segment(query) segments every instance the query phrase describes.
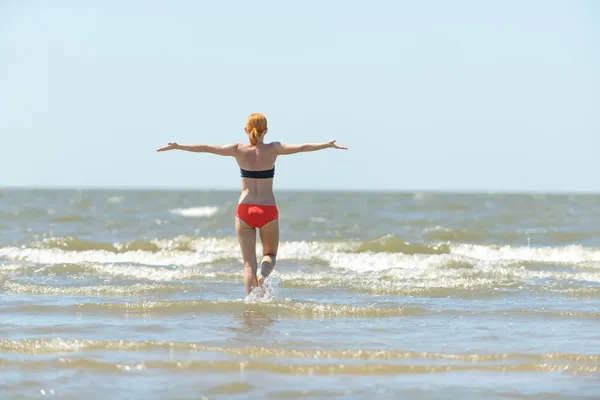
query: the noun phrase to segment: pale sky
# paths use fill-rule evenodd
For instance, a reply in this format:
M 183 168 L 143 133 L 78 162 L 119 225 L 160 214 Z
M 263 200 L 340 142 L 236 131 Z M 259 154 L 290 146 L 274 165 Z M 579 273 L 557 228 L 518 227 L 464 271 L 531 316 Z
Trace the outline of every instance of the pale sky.
M 211 155 L 179 152 L 155 153 L 155 149 L 169 142 L 215 144 L 247 141 L 243 128 L 247 115 L 261 111 L 269 119 L 268 139 L 291 143 L 320 142 L 334 139 L 351 149 L 346 152 L 332 150 L 281 157 L 276 164 L 276 189 L 302 189 L 509 191 L 574 191 L 599 192 L 600 106 L 600 1 L 299 1 L 0 1 L 0 186 L 239 189 L 239 171 L 233 159 Z

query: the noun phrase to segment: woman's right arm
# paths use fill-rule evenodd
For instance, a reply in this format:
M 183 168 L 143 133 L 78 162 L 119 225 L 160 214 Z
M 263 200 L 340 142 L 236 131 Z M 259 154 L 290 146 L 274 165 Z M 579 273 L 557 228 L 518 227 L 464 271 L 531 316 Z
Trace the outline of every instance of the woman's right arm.
M 157 152 L 162 152 L 172 150 L 181 150 L 191 152 L 199 152 L 210 153 L 219 155 L 224 156 L 236 156 L 237 152 L 238 152 L 239 144 L 221 145 L 206 145 L 202 144 L 192 145 L 181 145 L 175 142 L 173 142 L 161 148 L 157 149 Z
M 348 148 L 337 145 L 335 139 L 326 143 L 316 144 L 304 144 L 300 145 L 294 144 L 286 144 L 278 142 L 275 143 L 277 153 L 280 155 L 284 155 L 295 154 L 301 152 L 307 152 L 320 150 L 330 148 L 346 150 Z

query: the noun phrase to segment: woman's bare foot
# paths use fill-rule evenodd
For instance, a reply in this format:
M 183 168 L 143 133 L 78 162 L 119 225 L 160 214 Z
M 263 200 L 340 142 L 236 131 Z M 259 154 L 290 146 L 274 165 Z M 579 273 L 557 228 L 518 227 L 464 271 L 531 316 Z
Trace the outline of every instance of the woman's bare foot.
M 258 287 L 260 288 L 260 292 L 261 296 L 264 296 L 266 292 L 264 285 L 265 278 L 261 275 L 258 275 L 257 277 Z

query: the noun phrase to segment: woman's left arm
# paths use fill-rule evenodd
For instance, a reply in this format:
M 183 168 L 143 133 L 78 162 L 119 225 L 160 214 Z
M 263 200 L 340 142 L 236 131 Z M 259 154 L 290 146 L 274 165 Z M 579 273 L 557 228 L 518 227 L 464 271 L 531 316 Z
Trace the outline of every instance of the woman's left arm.
M 223 156 L 236 156 L 237 152 L 238 152 L 239 144 L 219 145 L 207 145 L 203 144 L 189 145 L 181 145 L 175 142 L 169 144 L 156 150 L 160 152 L 171 150 L 180 150 L 192 152 L 201 152 L 215 154 Z

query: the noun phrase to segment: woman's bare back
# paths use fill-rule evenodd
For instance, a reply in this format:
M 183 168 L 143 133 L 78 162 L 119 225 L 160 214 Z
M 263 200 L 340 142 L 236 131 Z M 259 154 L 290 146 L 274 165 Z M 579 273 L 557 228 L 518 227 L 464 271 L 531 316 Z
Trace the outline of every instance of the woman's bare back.
M 275 143 L 259 143 L 255 146 L 249 145 L 239 145 L 236 160 L 241 169 L 252 171 L 258 171 L 269 170 L 273 168 L 278 155 Z M 275 205 L 276 203 L 273 191 L 273 179 L 262 179 L 242 178 L 242 190 L 239 203 L 269 205 Z
M 274 167 L 277 156 L 274 143 L 259 143 L 255 146 L 238 144 L 238 155 L 236 156 L 236 160 L 240 168 L 253 171 L 268 170 Z

